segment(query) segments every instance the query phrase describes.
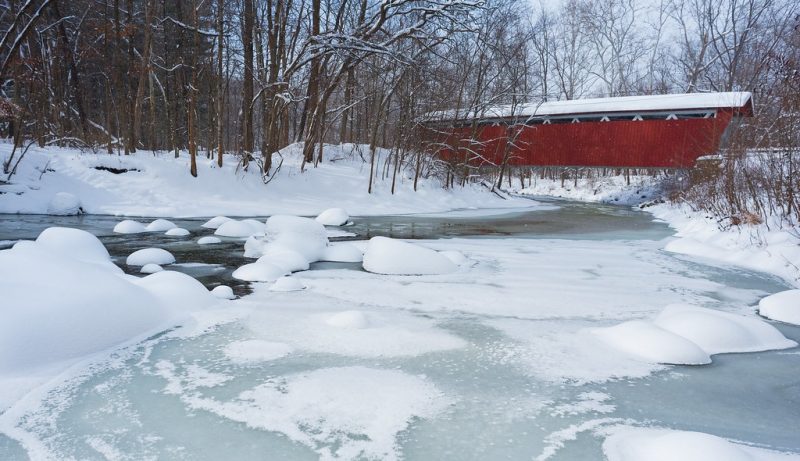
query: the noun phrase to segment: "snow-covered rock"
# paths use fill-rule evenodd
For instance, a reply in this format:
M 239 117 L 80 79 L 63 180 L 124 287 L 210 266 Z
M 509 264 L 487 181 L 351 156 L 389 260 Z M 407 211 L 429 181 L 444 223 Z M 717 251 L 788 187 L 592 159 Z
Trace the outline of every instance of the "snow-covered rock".
M 663 329 L 649 322 L 635 320 L 606 328 L 600 328 L 591 330 L 607 344 L 616 349 L 648 362 L 655 363 L 697 365 L 711 363 L 709 355 L 695 343 L 683 337 Z
M 795 347 L 797 343 L 784 337 L 778 330 L 771 325 L 757 318 L 748 317 L 695 306 L 679 304 L 674 304 L 666 307 L 657 317 L 654 322 L 657 326 L 688 339 L 698 345 L 710 355 L 721 353 L 744 352 L 752 352 Z
M 183 228 L 176 227 L 165 232 L 165 235 L 175 237 L 181 237 L 189 235 L 189 231 L 187 229 Z
M 303 290 L 307 287 L 303 283 L 296 279 L 292 277 L 285 276 L 276 280 L 274 284 L 268 288 L 271 291 L 280 292 L 284 292 L 299 291 Z
M 64 192 L 58 192 L 51 199 L 47 206 L 47 214 L 52 215 L 59 215 L 63 216 L 79 214 L 83 212 L 80 199 L 76 196 L 70 193 Z
M 325 322 L 329 325 L 339 328 L 354 329 L 362 329 L 367 328 L 371 325 L 369 319 L 366 313 L 356 310 L 350 310 L 337 313 L 330 317 Z
M 168 220 L 159 218 L 153 221 L 146 226 L 146 230 L 149 232 L 163 232 L 178 227 L 174 223 Z
M 765 317 L 782 322 L 800 325 L 800 290 L 788 290 L 765 297 L 759 303 L 759 314 Z
M 199 245 L 203 245 L 216 244 L 221 243 L 221 239 L 217 237 L 211 236 L 205 236 L 198 239 L 197 242 Z
M 221 224 L 215 231 L 215 235 L 227 237 L 244 238 L 264 232 L 264 225 L 258 221 L 252 220 L 230 220 Z
M 41 232 L 35 241 L 41 246 L 49 250 L 69 257 L 76 260 L 100 265 L 114 272 L 121 273 L 122 271 L 111 261 L 109 253 L 97 237 L 90 233 L 82 230 L 70 228 L 58 227 L 50 227 Z
M 324 225 L 333 226 L 339 226 L 343 225 L 347 223 L 349 219 L 349 215 L 344 209 L 340 208 L 331 208 L 325 210 L 316 217 L 316 221 Z
M 138 233 L 147 232 L 146 228 L 142 223 L 132 220 L 124 220 L 114 226 L 113 232 L 117 233 L 126 234 L 131 234 Z
M 219 285 L 211 290 L 212 295 L 219 299 L 224 299 L 228 300 L 235 299 L 235 295 L 232 289 L 228 286 L 223 285 Z
M 736 461 L 800 461 L 800 455 L 794 455 L 743 445 L 706 433 L 650 428 L 623 427 L 614 429 L 611 435 L 604 440 L 603 451 L 608 461 L 706 461 L 713 460 Z
M 143 266 L 150 263 L 162 265 L 174 263 L 176 261 L 174 256 L 166 250 L 159 248 L 147 248 L 136 251 L 126 258 L 126 264 L 130 266 Z
M 146 274 L 150 274 L 162 271 L 163 269 L 160 265 L 152 263 L 148 263 L 148 264 L 143 265 L 140 270 L 140 273 Z
M 266 222 L 266 241 L 295 251 L 303 255 L 310 263 L 320 260 L 328 243 L 327 234 L 323 225 L 313 219 L 287 215 L 273 215 Z
M 240 280 L 254 282 L 269 282 L 274 281 L 283 276 L 288 274 L 288 271 L 276 265 L 266 262 L 262 262 L 260 263 L 253 263 L 244 265 L 240 267 L 233 272 L 232 277 Z
M 273 264 L 282 268 L 288 272 L 294 272 L 308 270 L 310 266 L 309 261 L 301 254 L 293 250 L 274 243 L 271 243 L 264 246 L 263 255 L 255 262 L 260 263 L 264 262 Z
M 225 216 L 217 216 L 212 218 L 200 226 L 205 228 L 216 229 L 226 222 L 233 220 Z
M 374 237 L 369 240 L 363 259 L 363 268 L 370 272 L 382 274 L 407 275 L 419 275 L 444 274 L 456 271 L 457 267 L 451 260 L 434 250 L 403 241 L 384 237 Z
M 324 250 L 321 261 L 342 262 L 363 262 L 363 253 L 358 248 L 351 244 L 347 243 L 337 243 L 331 244 Z
M 148 291 L 171 309 L 179 311 L 187 311 L 209 307 L 216 304 L 217 300 L 200 282 L 188 275 L 174 271 L 160 271 L 138 279 L 137 284 Z

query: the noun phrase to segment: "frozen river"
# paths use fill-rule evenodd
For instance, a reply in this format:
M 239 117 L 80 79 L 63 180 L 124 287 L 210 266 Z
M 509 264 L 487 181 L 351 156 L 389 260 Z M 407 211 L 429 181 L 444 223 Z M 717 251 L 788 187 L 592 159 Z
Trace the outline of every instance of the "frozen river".
M 555 460 L 604 459 L 603 440 L 623 427 L 658 427 L 703 432 L 774 450 L 800 453 L 800 353 L 797 348 L 755 353 L 714 355 L 710 366 L 670 366 L 648 363 L 604 347 L 591 330 L 634 319 L 651 319 L 669 304 L 684 303 L 752 316 L 759 298 L 791 287 L 770 276 L 665 252 L 662 248 L 672 232 L 645 213 L 620 207 L 556 202 L 551 210 L 486 213 L 470 210 L 450 214 L 359 218 L 343 230 L 357 235 L 337 238 L 363 240 L 376 235 L 420 239 L 435 250 L 458 250 L 470 259 L 469 267 L 454 274 L 431 276 L 382 276 L 361 271 L 359 264 L 319 263 L 295 275 L 309 287 L 303 292 L 277 293 L 230 278 L 231 271 L 244 263 L 241 240 L 228 239 L 220 245 L 198 246 L 195 240 L 212 232 L 199 226 L 203 220 L 172 220 L 192 232 L 191 238 L 177 239 L 153 234 L 115 235 L 111 231 L 118 217 L 0 216 L 0 246 L 36 237 L 43 228 L 56 225 L 82 228 L 98 235 L 123 269 L 125 256 L 140 248 L 159 245 L 173 253 L 181 265 L 171 267 L 196 277 L 207 286 L 230 284 L 241 298 L 195 316 L 193 324 L 163 333 L 99 361 L 44 392 L 35 392 L 0 417 L 0 460 L 51 459 L 168 460 L 383 459 L 432 460 L 549 459 Z M 356 311 L 364 325 L 335 326 L 329 319 Z M 800 328 L 773 323 L 786 337 L 800 342 Z

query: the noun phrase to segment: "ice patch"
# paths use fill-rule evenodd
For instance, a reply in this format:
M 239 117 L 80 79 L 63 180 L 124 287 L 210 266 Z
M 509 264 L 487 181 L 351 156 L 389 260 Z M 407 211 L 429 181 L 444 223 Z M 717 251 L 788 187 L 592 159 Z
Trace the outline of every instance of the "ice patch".
M 241 364 L 255 363 L 271 361 L 288 355 L 293 352 L 292 347 L 284 343 L 274 342 L 254 339 L 256 340 L 246 340 L 236 341 L 229 344 L 223 349 L 224 353 L 231 361 Z
M 150 263 L 162 265 L 174 263 L 176 261 L 173 255 L 169 252 L 160 248 L 144 248 L 146 249 L 137 250 L 126 258 L 126 264 L 130 266 L 143 266 Z
M 616 406 L 607 402 L 613 397 L 605 393 L 594 391 L 579 393 L 576 401 L 555 406 L 552 410 L 550 414 L 557 417 L 572 416 L 590 413 L 612 413 L 616 408 Z
M 800 290 L 788 290 L 765 297 L 759 303 L 759 314 L 770 319 L 792 324 L 796 325 L 800 325 Z
M 328 318 L 325 322 L 329 325 L 340 328 L 355 329 L 361 329 L 369 327 L 370 323 L 366 314 L 361 311 L 356 311 L 346 311 L 338 313 Z
M 331 208 L 325 210 L 316 217 L 316 221 L 324 225 L 333 226 L 341 226 L 347 223 L 349 219 L 349 215 L 344 209 L 340 208 Z
M 363 268 L 370 272 L 382 274 L 407 275 L 423 275 L 452 273 L 457 270 L 457 266 L 446 257 L 431 249 L 403 241 L 384 237 L 374 237 L 369 240 L 363 260 Z
M 136 221 L 130 220 L 124 220 L 119 223 L 113 228 L 113 232 L 117 233 L 126 234 L 131 234 L 138 233 L 147 232 L 146 227 L 141 223 Z

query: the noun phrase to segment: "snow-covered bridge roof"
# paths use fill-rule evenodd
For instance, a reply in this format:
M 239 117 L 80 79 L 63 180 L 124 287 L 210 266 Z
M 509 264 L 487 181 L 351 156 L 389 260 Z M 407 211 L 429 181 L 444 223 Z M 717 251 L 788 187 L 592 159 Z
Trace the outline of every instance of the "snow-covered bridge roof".
M 751 92 L 719 92 L 717 93 L 699 93 L 633 96 L 555 101 L 489 107 L 473 110 L 454 110 L 431 112 L 423 118 L 428 121 L 438 121 L 484 119 L 578 115 L 597 114 L 662 112 L 730 108 L 750 113 Z

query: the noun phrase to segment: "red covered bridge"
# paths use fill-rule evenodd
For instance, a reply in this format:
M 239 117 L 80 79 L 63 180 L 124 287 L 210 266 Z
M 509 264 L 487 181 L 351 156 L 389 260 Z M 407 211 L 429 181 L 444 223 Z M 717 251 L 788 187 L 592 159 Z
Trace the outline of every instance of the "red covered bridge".
M 751 94 L 747 92 L 726 92 L 622 97 L 559 101 L 489 108 L 479 112 L 462 113 L 449 111 L 428 114 L 423 124 L 441 147 L 440 154 L 444 159 L 468 162 L 474 166 L 506 165 L 517 166 L 562 166 L 691 168 L 699 157 L 717 152 L 725 137 L 726 131 L 734 118 L 753 115 Z

